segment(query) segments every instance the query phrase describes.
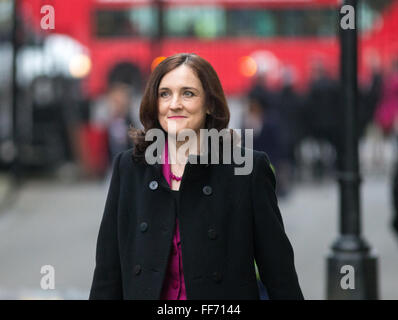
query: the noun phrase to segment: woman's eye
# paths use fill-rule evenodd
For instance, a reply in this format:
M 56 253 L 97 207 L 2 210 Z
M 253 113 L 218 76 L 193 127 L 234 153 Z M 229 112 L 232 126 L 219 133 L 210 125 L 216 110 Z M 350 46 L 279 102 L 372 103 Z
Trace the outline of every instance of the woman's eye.
M 194 94 L 193 93 L 189 91 L 185 91 L 184 93 L 186 96 L 187 92 L 189 95 L 187 96 L 192 97 Z
M 195 95 L 190 91 L 185 91 L 184 94 L 184 96 L 191 97 Z M 162 92 L 158 95 L 161 97 L 168 97 L 169 93 L 165 91 L 163 92 Z
M 161 92 L 160 95 L 160 97 L 165 97 L 165 94 L 167 94 L 167 92 Z

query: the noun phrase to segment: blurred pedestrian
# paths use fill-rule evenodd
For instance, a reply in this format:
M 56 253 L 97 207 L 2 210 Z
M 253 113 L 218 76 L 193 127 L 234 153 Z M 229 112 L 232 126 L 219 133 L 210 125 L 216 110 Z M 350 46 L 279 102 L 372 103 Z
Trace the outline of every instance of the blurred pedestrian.
M 370 78 L 364 83 L 359 87 L 359 109 L 358 113 L 359 121 L 359 130 L 358 134 L 360 139 L 366 134 L 366 130 L 371 123 L 372 125 L 374 119 L 376 110 L 380 102 L 381 97 L 382 93 L 382 87 L 383 83 L 381 66 L 380 57 L 374 52 L 372 52 L 367 54 L 366 64 L 370 71 Z
M 271 104 L 275 100 L 268 99 L 269 96 L 266 91 L 259 87 L 253 87 L 248 94 L 248 108 L 243 120 L 243 126 L 247 129 L 253 129 L 253 149 L 256 150 L 266 152 L 275 170 L 278 180 L 277 195 L 285 195 L 285 186 L 279 178 L 279 171 L 280 173 L 283 151 L 283 145 L 280 116 Z
M 130 108 L 132 104 L 131 89 L 128 85 L 121 83 L 113 83 L 108 93 L 110 117 L 108 125 L 109 156 L 111 161 L 113 160 L 116 155 L 132 146 L 126 133 L 131 123 Z
M 266 287 L 270 299 L 303 299 L 294 264 L 293 250 L 285 232 L 275 193 L 275 179 L 265 152 L 253 151 L 253 169 L 250 175 L 234 175 L 237 163 L 223 164 L 204 164 L 199 161 L 207 157 L 208 162 L 217 151 L 211 139 L 207 151 L 200 148 L 207 141 L 200 141 L 198 134 L 200 129 L 227 129 L 230 113 L 221 84 L 215 71 L 207 61 L 195 54 L 182 53 L 166 58 L 152 71 L 141 102 L 140 118 L 145 130 L 131 130 L 135 148 L 119 153 L 114 162 L 113 174 L 97 241 L 96 266 L 89 299 L 163 299 L 170 300 L 201 299 L 259 299 L 254 263 L 256 262 L 261 279 Z M 183 159 L 173 160 L 185 141 L 170 140 L 159 152 L 165 163 L 148 164 L 145 154 L 151 142 L 145 141 L 145 133 L 155 128 L 167 138 L 172 138 L 188 129 L 194 130 L 198 149 L 188 154 L 182 151 Z
M 106 130 L 108 155 L 108 162 L 111 163 L 115 156 L 120 152 L 126 150 L 132 146 L 131 140 L 128 137 L 127 131 L 132 122 L 131 112 L 132 100 L 132 88 L 128 84 L 121 82 L 110 83 L 105 96 L 98 100 L 94 107 L 92 114 L 92 122 L 94 126 L 100 127 Z
M 385 135 L 392 135 L 398 148 L 398 58 L 393 61 L 390 75 L 386 78 L 384 82 L 381 100 L 375 115 L 376 122 L 382 129 Z M 392 184 L 392 190 L 391 194 L 392 198 L 393 207 L 392 228 L 398 236 L 398 159 L 396 159 L 393 173 Z
M 317 61 L 312 64 L 311 77 L 308 94 L 306 98 L 304 113 L 302 118 L 306 129 L 305 135 L 314 138 L 317 142 L 322 150 L 322 146 L 325 142 L 329 144 L 334 148 L 336 155 L 335 163 L 333 165 L 334 169 L 341 170 L 342 166 L 341 160 L 343 137 L 342 135 L 343 131 L 343 112 L 340 94 L 340 88 L 338 84 L 328 73 L 324 65 L 321 61 Z M 320 179 L 324 176 L 326 167 L 322 159 L 322 154 L 320 158 L 315 161 L 313 165 L 313 173 L 316 179 Z
M 286 191 L 291 188 L 295 176 L 295 171 L 298 164 L 298 160 L 296 156 L 298 147 L 304 136 L 304 131 L 303 124 L 301 121 L 301 115 L 303 107 L 303 99 L 296 91 L 294 87 L 295 83 L 294 75 L 292 69 L 285 67 L 283 73 L 281 90 L 278 92 L 276 105 L 280 121 L 280 129 L 282 150 L 280 174 L 282 175 L 282 180 L 285 181 Z

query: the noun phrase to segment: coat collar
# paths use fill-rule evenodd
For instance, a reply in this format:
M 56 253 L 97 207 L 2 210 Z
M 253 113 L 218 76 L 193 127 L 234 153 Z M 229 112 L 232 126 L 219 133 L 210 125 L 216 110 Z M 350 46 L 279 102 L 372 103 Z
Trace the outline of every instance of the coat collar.
M 211 166 L 211 157 L 218 157 L 218 151 L 215 146 L 211 143 L 211 139 L 209 136 L 208 141 L 208 147 L 203 154 L 199 155 L 190 154 L 188 157 L 188 161 L 184 168 L 184 172 L 182 178 L 182 186 L 184 181 L 197 180 L 204 176 Z M 155 170 L 156 177 L 162 186 L 166 188 L 170 189 L 168 183 L 164 177 L 162 171 L 162 164 L 157 162 L 154 164 L 147 164 Z M 162 159 L 161 155 L 157 155 L 158 159 Z

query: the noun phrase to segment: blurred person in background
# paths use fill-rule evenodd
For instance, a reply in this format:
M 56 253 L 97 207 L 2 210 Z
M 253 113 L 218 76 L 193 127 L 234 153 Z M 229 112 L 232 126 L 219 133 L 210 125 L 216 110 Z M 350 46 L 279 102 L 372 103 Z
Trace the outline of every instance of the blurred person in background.
M 382 91 L 383 79 L 382 74 L 380 57 L 376 52 L 370 51 L 365 54 L 366 61 L 365 62 L 367 67 L 370 71 L 370 76 L 365 82 L 360 85 L 359 90 L 359 110 L 358 115 L 359 119 L 359 138 L 366 136 L 366 131 L 369 125 L 372 124 L 374 119 L 376 110 L 380 102 Z
M 260 278 L 266 287 L 270 299 L 303 299 L 294 264 L 293 249 L 285 232 L 275 193 L 276 180 L 265 152 L 253 151 L 253 167 L 249 175 L 236 175 L 234 169 L 238 166 L 235 162 L 216 164 L 209 162 L 213 152 L 217 154 L 224 146 L 213 145 L 211 138 L 205 152 L 202 147 L 207 141 L 200 141 L 199 129 L 215 129 L 219 131 L 227 128 L 230 117 L 230 111 L 218 75 L 207 61 L 194 53 L 182 53 L 171 56 L 160 62 L 151 74 L 145 89 L 140 109 L 140 117 L 144 130 L 132 129 L 130 133 L 134 141 L 134 147 L 117 155 L 97 241 L 96 265 L 89 299 L 175 300 L 200 299 L 238 299 L 259 300 L 254 261 L 257 263 Z M 146 133 L 155 128 L 165 139 L 156 155 L 165 161 L 149 164 L 145 154 L 152 141 L 145 141 Z M 179 148 L 184 146 L 185 141 L 176 141 L 177 135 L 188 129 L 194 131 L 197 150 L 187 150 L 181 154 Z M 226 139 L 219 139 L 224 143 L 231 143 L 232 131 L 227 130 Z M 242 149 L 233 144 L 234 151 L 241 153 Z M 178 151 L 184 159 L 175 158 Z M 207 164 L 202 163 L 203 157 L 207 157 Z
M 383 131 L 385 135 L 392 135 L 398 148 L 398 57 L 396 57 L 392 63 L 391 73 L 385 78 L 383 85 L 382 96 L 375 115 L 376 122 Z M 395 166 L 393 171 L 392 186 L 392 190 L 391 194 L 393 206 L 392 227 L 398 237 L 398 158 L 395 161 Z
M 283 138 L 281 124 L 281 119 L 277 109 L 275 93 L 267 88 L 265 80 L 265 75 L 260 74 L 247 94 L 247 112 L 243 118 L 243 127 L 247 129 L 253 129 L 253 149 L 266 152 L 269 157 L 278 180 L 277 192 L 279 196 L 284 196 L 286 188 L 285 180 L 280 175 L 284 151 Z
M 121 83 L 113 83 L 109 91 L 108 96 L 110 119 L 108 125 L 109 156 L 111 162 L 118 153 L 132 147 L 131 143 L 126 132 L 131 122 L 130 112 L 129 108 L 131 105 L 131 90 L 128 85 Z
M 132 105 L 132 88 L 128 84 L 121 82 L 111 82 L 105 95 L 94 104 L 94 108 L 92 111 L 92 120 L 93 125 L 101 127 L 107 132 L 108 163 L 111 163 L 115 156 L 120 152 L 132 147 L 131 139 L 128 139 L 127 131 L 132 122 L 131 112 L 130 108 Z
M 342 131 L 343 125 L 342 116 L 342 106 L 338 82 L 331 78 L 327 72 L 323 62 L 320 59 L 311 64 L 311 77 L 308 94 L 305 100 L 305 105 L 302 116 L 303 125 L 305 129 L 304 135 L 315 139 L 319 146 L 322 153 L 323 147 L 325 143 L 329 143 L 334 149 L 336 153 L 335 161 L 333 165 L 333 169 L 341 170 L 341 161 L 340 156 L 342 148 Z M 313 176 L 318 180 L 322 179 L 326 172 L 325 164 L 322 161 L 322 154 L 313 162 Z
M 26 112 L 21 118 L 26 124 L 21 132 L 24 142 L 31 146 L 31 150 L 36 154 L 36 162 L 33 156 L 29 162 L 33 163 L 37 162 L 41 163 L 44 167 L 57 167 L 60 174 L 65 170 L 65 176 L 73 174 L 76 174 L 73 164 L 76 160 L 77 156 L 76 147 L 76 140 L 74 135 L 77 125 L 80 121 L 80 117 L 78 107 L 78 94 L 77 86 L 62 76 L 51 77 L 47 76 L 39 76 L 34 78 L 29 87 L 27 100 L 31 101 L 32 115 Z
M 311 80 L 308 93 L 303 107 L 297 109 L 301 125 L 295 128 L 299 133 L 297 139 L 301 140 L 304 137 L 312 137 L 319 144 L 320 156 L 313 164 L 313 174 L 315 178 L 321 179 L 328 169 L 340 171 L 342 167 L 341 157 L 343 145 L 343 136 L 344 130 L 343 123 L 343 103 L 341 100 L 341 88 L 337 82 L 329 76 L 322 61 L 314 61 L 311 67 Z M 358 87 L 358 137 L 361 138 L 365 135 L 368 125 L 372 123 L 376 107 L 380 99 L 382 78 L 379 62 L 375 55 L 369 55 L 367 64 L 371 71 L 370 79 L 365 83 Z M 325 143 L 333 147 L 335 154 L 335 159 L 332 163 L 332 168 L 325 167 L 326 163 L 327 154 L 322 154 L 325 149 Z
M 283 149 L 282 156 L 282 168 L 281 173 L 284 177 L 282 181 L 286 181 L 286 189 L 289 190 L 291 187 L 291 183 L 294 179 L 297 166 L 296 150 L 303 137 L 303 125 L 300 120 L 300 116 L 303 108 L 303 99 L 295 90 L 294 86 L 295 82 L 293 71 L 290 67 L 284 67 L 282 74 L 282 87 L 278 93 L 277 104 L 277 109 L 279 114 L 279 118 L 281 122 L 281 137 Z M 290 186 L 287 182 L 290 181 Z

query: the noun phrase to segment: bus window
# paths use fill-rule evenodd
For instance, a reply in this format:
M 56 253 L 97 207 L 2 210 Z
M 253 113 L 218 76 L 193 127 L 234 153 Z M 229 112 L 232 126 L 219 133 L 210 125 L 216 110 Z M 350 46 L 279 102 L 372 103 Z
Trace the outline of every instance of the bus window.
M 94 14 L 94 33 L 99 38 L 130 37 L 151 37 L 156 34 L 157 26 L 157 11 L 154 7 L 145 6 L 143 7 L 137 7 L 130 9 L 97 9 Z
M 376 1 L 372 0 L 363 0 L 358 3 L 359 9 L 359 19 L 360 31 L 364 32 L 369 31 L 374 28 L 376 23 L 381 22 L 383 11 L 391 4 L 392 0 L 380 0 Z
M 337 10 L 330 8 L 311 8 L 292 10 L 294 9 L 272 9 L 256 8 L 252 9 L 240 8 L 233 8 L 229 9 L 221 6 L 172 6 L 165 9 L 164 30 L 167 37 L 211 38 L 228 37 L 257 37 L 261 38 L 274 37 L 319 37 L 332 36 L 336 35 L 338 16 Z
M 268 38 L 275 37 L 332 37 L 337 35 L 338 31 L 339 11 L 332 7 L 318 7 L 276 8 L 272 9 L 266 8 L 229 8 L 219 5 L 173 5 L 164 7 L 164 36 L 172 38 L 202 38 L 213 39 L 223 37 L 229 38 L 240 37 Z M 157 8 L 149 6 L 141 6 L 127 9 L 96 9 L 95 14 L 95 35 L 100 38 L 123 37 L 152 37 L 156 35 L 157 25 Z M 362 0 L 359 7 L 359 23 L 363 32 L 372 28 L 381 16 L 383 10 L 390 4 L 392 0 L 382 0 L 378 1 Z
M 184 37 L 207 38 L 214 38 L 222 36 L 225 32 L 225 13 L 223 7 L 211 6 L 173 6 L 165 9 L 164 18 L 165 16 L 165 35 L 169 37 Z
M 238 36 L 244 36 L 266 37 L 273 36 L 275 33 L 276 23 L 275 18 L 276 18 L 272 11 L 268 10 L 244 9 L 232 9 L 227 11 L 227 36 L 233 37 Z
M 324 37 L 333 36 L 337 35 L 338 17 L 338 12 L 334 9 L 317 9 L 312 10 L 302 10 L 302 23 L 301 36 L 311 36 Z
M 228 36 L 232 37 L 236 36 L 255 37 L 294 37 L 317 36 L 321 37 L 326 36 L 331 36 L 335 35 L 337 22 L 337 14 L 336 10 L 330 9 L 322 9 L 310 8 L 308 9 L 276 9 L 271 10 L 263 9 L 238 9 L 228 10 L 227 17 L 227 24 Z

